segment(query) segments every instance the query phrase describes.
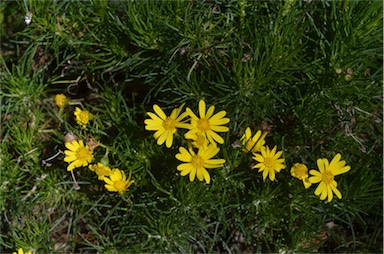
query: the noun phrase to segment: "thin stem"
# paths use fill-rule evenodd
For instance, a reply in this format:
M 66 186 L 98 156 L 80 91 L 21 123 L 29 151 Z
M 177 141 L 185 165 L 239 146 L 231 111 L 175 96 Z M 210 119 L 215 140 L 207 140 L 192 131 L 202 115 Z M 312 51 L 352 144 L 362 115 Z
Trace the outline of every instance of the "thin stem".
M 74 182 L 74 188 L 75 190 L 79 190 L 80 188 L 80 187 L 76 180 L 75 176 L 73 172 L 73 170 L 70 171 Z

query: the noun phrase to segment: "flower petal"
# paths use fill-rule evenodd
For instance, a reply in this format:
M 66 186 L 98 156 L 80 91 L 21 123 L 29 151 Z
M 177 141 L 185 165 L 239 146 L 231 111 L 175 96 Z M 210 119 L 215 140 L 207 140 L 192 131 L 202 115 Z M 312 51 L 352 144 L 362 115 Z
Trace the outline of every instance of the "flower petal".
M 266 177 L 267 177 L 269 172 L 267 171 L 269 170 L 264 170 L 262 174 L 263 178 L 263 181 L 265 181 Z
M 209 119 L 211 123 L 214 123 L 214 125 L 222 125 L 227 123 L 231 121 L 230 120 L 229 118 L 224 118 L 224 116 L 228 113 L 224 110 L 223 110 L 219 112 L 214 115 Z
M 304 185 L 305 189 L 307 189 L 312 185 L 309 181 L 308 178 L 306 178 L 302 180 Z
M 211 139 L 215 140 L 217 143 L 222 144 L 224 143 L 224 139 L 216 133 L 213 131 L 212 130 L 208 130 L 207 134 L 207 138 L 210 140 Z M 214 143 L 216 142 L 211 142 Z
M 196 169 L 193 167 L 192 166 L 190 173 L 189 174 L 189 178 L 191 182 L 194 181 L 196 173 Z
M 173 140 L 173 133 L 169 131 L 168 132 L 166 140 L 166 147 L 169 148 L 172 146 Z
M 196 175 L 199 181 L 203 181 L 204 180 L 203 173 L 201 169 L 202 168 L 197 169 L 196 173 L 197 171 L 197 174 Z
M 106 184 L 104 185 L 107 190 L 111 192 L 117 192 L 118 190 L 113 186 L 115 185 L 108 185 Z
M 225 159 L 208 159 L 210 160 L 206 160 L 206 164 L 212 164 L 221 165 L 225 163 Z
M 225 126 L 223 126 L 211 125 L 210 129 L 216 132 L 228 132 L 229 130 L 229 128 Z
M 200 100 L 199 102 L 199 106 L 198 104 L 200 118 L 205 118 L 206 105 L 204 100 Z
M 163 123 L 165 119 L 161 119 L 160 117 L 155 114 L 151 112 L 147 112 L 147 115 L 152 119 L 147 119 L 143 122 L 150 124 L 151 123 L 161 124 Z
M 208 185 L 210 182 L 210 176 L 208 172 L 205 168 L 202 168 L 202 172 L 205 180 Z
M 330 186 L 332 190 L 339 199 L 343 198 L 342 197 L 342 194 L 341 193 L 337 188 L 336 186 L 332 185 L 330 185 Z
M 321 174 L 323 174 L 325 170 L 324 165 L 324 163 L 322 159 L 318 159 L 317 161 L 317 165 L 319 170 Z M 312 173 L 312 170 L 311 171 Z
M 180 147 L 179 150 L 180 153 L 176 154 L 176 158 L 181 161 L 184 162 L 191 162 L 192 157 L 190 153 L 183 147 Z
M 335 155 L 335 156 L 331 161 L 329 166 L 332 167 L 336 167 L 336 165 L 340 162 L 341 158 L 341 154 L 339 153 Z
M 206 113 L 205 118 L 208 119 L 213 115 L 215 108 L 214 104 L 213 106 L 212 104 L 208 109 Z
M 153 104 L 153 108 L 156 113 L 161 119 L 165 121 L 167 117 L 163 110 L 157 105 L 155 104 L 154 106 Z
M 169 131 L 165 131 L 162 135 L 161 134 L 157 140 L 157 144 L 159 145 L 162 145 L 166 140 L 168 132 Z
M 275 171 L 274 170 L 270 170 L 269 173 L 269 179 L 272 181 L 276 180 L 275 179 Z
M 333 175 L 336 175 L 334 176 L 338 175 L 348 172 L 351 168 L 350 166 L 346 166 L 342 168 L 338 168 L 334 170 L 333 171 Z
M 318 196 L 323 192 L 325 188 L 325 184 L 322 182 L 320 182 L 320 183 L 315 190 L 314 194 L 317 196 Z
M 181 165 L 180 163 L 177 167 L 177 170 L 182 171 L 187 171 L 187 174 L 190 172 L 193 167 L 190 163 L 182 163 Z
M 71 142 L 66 142 L 65 145 L 65 147 L 71 151 L 76 151 L 79 147 L 79 145 L 77 141 L 75 140 Z
M 255 158 L 254 156 L 253 159 L 259 162 L 264 162 L 265 160 L 263 156 L 259 154 L 254 153 Z
M 72 171 L 75 167 L 76 163 L 74 162 L 73 162 L 67 166 L 67 171 Z

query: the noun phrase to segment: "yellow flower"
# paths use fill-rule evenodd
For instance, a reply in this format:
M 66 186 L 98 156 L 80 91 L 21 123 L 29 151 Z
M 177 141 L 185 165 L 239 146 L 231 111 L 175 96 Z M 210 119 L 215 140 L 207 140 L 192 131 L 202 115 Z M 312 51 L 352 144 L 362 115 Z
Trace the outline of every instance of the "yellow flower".
M 250 128 L 248 127 L 243 135 L 240 140 L 245 147 L 244 149 L 246 153 L 247 152 L 251 151 L 254 152 L 260 152 L 266 141 L 265 142 L 265 138 L 267 134 L 267 132 L 262 133 L 261 129 L 260 131 L 259 129 L 253 137 L 252 138 L 252 133 Z
M 134 183 L 134 180 L 131 180 L 131 174 L 127 177 L 124 171 L 122 171 L 118 169 L 114 169 L 113 168 L 112 173 L 109 177 L 104 177 L 105 186 L 108 191 L 113 192 L 117 192 L 121 195 L 123 195 L 131 184 Z
M 291 175 L 296 178 L 303 181 L 304 186 L 306 189 L 310 187 L 311 185 L 310 181 L 309 183 L 308 169 L 306 165 L 305 164 L 297 163 L 296 163 L 292 166 L 291 171 Z
M 334 192 L 339 199 L 343 198 L 340 192 L 337 188 L 337 183 L 334 179 L 335 176 L 348 172 L 350 170 L 350 166 L 345 166 L 346 162 L 347 161 L 341 160 L 341 155 L 337 153 L 330 163 L 326 158 L 321 158 L 317 160 L 317 164 L 320 171 L 314 170 L 310 170 L 310 174 L 312 175 L 309 179 L 310 183 L 319 183 L 319 184 L 315 191 L 315 195 L 318 196 L 320 195 L 320 200 L 325 200 L 328 196 L 328 202 L 332 202 Z
M 84 144 L 82 140 L 77 141 L 75 139 L 74 141 L 65 143 L 66 148 L 70 149 L 64 151 L 65 156 L 64 161 L 70 163 L 67 168 L 68 172 L 74 169 L 83 166 L 87 166 L 93 159 L 93 155 L 91 150 L 90 152 L 88 145 L 84 146 Z
M 76 120 L 79 125 L 82 125 L 83 128 L 85 128 L 89 121 L 93 118 L 93 114 L 86 110 L 82 110 L 76 106 L 74 114 L 76 116 Z
M 56 104 L 60 109 L 65 107 L 67 105 L 68 101 L 67 97 L 63 94 L 57 94 L 55 97 L 55 102 Z
M 22 250 L 22 248 L 19 248 L 17 253 L 15 252 L 11 253 L 14 254 L 24 254 L 23 248 Z M 32 251 L 29 251 L 25 253 L 26 254 L 32 254 Z
M 254 155 L 253 160 L 254 159 L 259 162 L 259 163 L 252 167 L 255 168 L 259 168 L 258 172 L 264 172 L 262 173 L 264 182 L 267 176 L 268 176 L 271 181 L 275 181 L 275 172 L 280 172 L 282 168 L 283 170 L 285 167 L 284 163 L 285 159 L 283 158 L 279 159 L 279 158 L 282 154 L 282 150 L 276 153 L 277 146 L 275 146 L 271 151 L 268 146 L 261 148 L 261 154 L 257 154 L 255 152 Z
M 199 148 L 197 155 L 192 148 L 189 148 L 189 151 L 183 147 L 180 147 L 179 150 L 180 153 L 176 154 L 176 158 L 181 161 L 186 163 L 180 164 L 177 168 L 177 170 L 181 171 L 181 176 L 185 176 L 185 175 L 189 174 L 190 181 L 194 181 L 196 175 L 200 181 L 205 180 L 208 185 L 210 182 L 210 176 L 206 168 L 216 168 L 220 167 L 225 163 L 225 159 L 212 159 L 220 150 L 214 143 L 204 148 Z
M 89 169 L 97 174 L 99 180 L 103 180 L 105 176 L 109 176 L 112 175 L 113 172 L 112 171 L 108 166 L 106 166 L 99 162 L 99 163 L 91 165 L 89 165 Z
M 156 114 L 149 112 L 147 114 L 152 119 L 147 119 L 143 122 L 146 124 L 145 129 L 151 131 L 155 131 L 154 136 L 157 140 L 157 144 L 162 145 L 165 141 L 167 149 L 171 147 L 173 142 L 173 136 L 177 129 L 178 128 L 188 128 L 188 124 L 182 121 L 186 117 L 189 115 L 185 112 L 180 114 L 184 104 L 178 108 L 173 110 L 170 116 L 166 116 L 163 110 L 159 106 L 155 104 L 153 108 Z
M 209 141 L 208 140 L 204 134 L 197 133 L 192 135 L 191 136 L 192 141 L 193 139 L 192 145 L 197 148 L 203 147 L 207 147 L 209 145 Z
M 225 132 L 229 131 L 229 128 L 225 126 L 220 126 L 226 124 L 231 120 L 223 117 L 227 114 L 224 110 L 219 112 L 214 115 L 215 106 L 210 106 L 206 112 L 206 104 L 203 100 L 199 100 L 199 111 L 200 119 L 193 113 L 191 109 L 188 108 L 186 109 L 189 114 L 191 118 L 190 130 L 185 134 L 185 138 L 189 139 L 193 139 L 193 136 L 197 133 L 201 134 L 206 136 L 210 143 L 216 143 L 223 144 L 225 140 L 215 132 Z

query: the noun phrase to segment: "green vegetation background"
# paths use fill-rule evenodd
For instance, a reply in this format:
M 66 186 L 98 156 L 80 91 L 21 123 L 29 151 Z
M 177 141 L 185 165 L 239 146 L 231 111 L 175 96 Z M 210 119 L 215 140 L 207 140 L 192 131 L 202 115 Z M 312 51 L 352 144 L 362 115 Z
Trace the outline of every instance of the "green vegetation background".
M 154 1 L 26 1 L 1 1 L 0 6 L 1 38 L 0 100 L 1 104 L 1 134 L 0 157 L 1 179 L 1 252 L 11 252 L 20 247 L 40 253 L 197 252 L 201 253 L 224 252 L 382 252 L 383 224 L 382 125 L 383 1 Z M 183 103 L 195 109 L 200 98 L 226 112 L 231 120 L 220 154 L 227 162 L 223 168 L 211 170 L 212 183 L 192 182 L 177 173 L 177 141 L 171 149 L 157 146 L 152 134 L 144 130 L 144 120 L 155 102 L 168 112 Z M 108 193 L 94 174 L 85 168 L 74 170 L 81 189 L 76 192 L 62 155 L 48 162 L 43 161 L 64 148 L 64 135 L 69 132 L 80 133 L 80 137 L 91 136 L 111 148 L 109 158 L 112 165 L 128 172 L 132 170 L 135 181 L 123 199 L 115 193 Z M 331 158 L 339 152 L 352 170 L 336 179 L 344 198 L 322 203 L 313 193 L 315 187 L 305 190 L 300 182 L 290 176 L 289 169 L 296 162 L 306 163 L 309 168 L 316 168 L 316 158 Z M 252 169 L 251 156 L 243 154 L 236 144 L 247 126 L 269 130 L 267 145 L 276 145 L 283 150 L 287 168 L 277 175 L 277 182 L 262 181 L 261 174 Z M 79 101 L 96 116 L 86 132 L 76 125 L 73 115 L 74 106 L 69 106 L 61 114 L 53 103 L 53 95 L 64 92 L 73 102 Z M 33 16 L 29 26 L 24 21 L 25 14 Z M 342 74 L 336 74 L 336 68 L 341 68 Z M 352 70 L 351 80 L 345 75 Z

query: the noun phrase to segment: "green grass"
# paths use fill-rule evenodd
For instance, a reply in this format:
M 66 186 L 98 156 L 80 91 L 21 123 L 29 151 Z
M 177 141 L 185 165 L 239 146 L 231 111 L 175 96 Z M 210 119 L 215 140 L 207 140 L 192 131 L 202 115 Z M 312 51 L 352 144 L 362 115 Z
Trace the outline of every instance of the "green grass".
M 45 1 L 25 0 L 0 2 L 1 43 L 0 96 L 1 141 L 0 148 L 1 253 L 10 253 L 20 248 L 38 253 L 77 253 L 198 252 L 202 253 L 319 252 L 346 252 L 381 253 L 383 234 L 382 118 L 383 6 L 381 1 L 179 1 Z M 223 134 L 225 140 L 217 157 L 227 160 L 222 168 L 209 170 L 212 180 L 210 184 L 180 176 L 176 168 L 179 162 L 175 157 L 179 146 L 185 146 L 181 131 L 170 149 L 157 145 L 152 132 L 145 130 L 144 120 L 154 104 L 160 105 L 168 114 L 183 103 L 196 112 L 199 99 L 228 112 L 230 132 Z M 101 181 L 87 168 L 74 169 L 74 173 L 81 188 L 77 191 L 63 156 L 65 135 L 70 132 L 84 140 L 89 136 L 103 144 L 94 151 L 96 162 L 104 156 L 107 148 L 110 166 L 131 173 L 135 182 L 124 196 L 108 192 Z M 290 167 L 297 162 L 304 163 L 312 170 L 318 158 L 332 159 L 338 152 L 351 168 L 349 172 L 336 178 L 343 198 L 326 203 L 314 195 L 315 186 L 304 189 L 302 183 L 290 175 Z M 267 144 L 282 150 L 287 168 L 278 173 L 275 182 L 263 181 L 261 173 L 251 167 L 256 163 L 236 145 L 248 125 L 254 130 L 268 128 Z M 73 113 L 76 107 L 83 107 L 95 115 L 85 130 L 77 125 Z M 61 112 L 54 103 L 54 95 L 64 93 L 71 103 Z M 27 12 L 32 13 L 32 22 L 27 26 L 23 21 Z M 346 73 L 351 70 L 351 80 L 346 80 Z

